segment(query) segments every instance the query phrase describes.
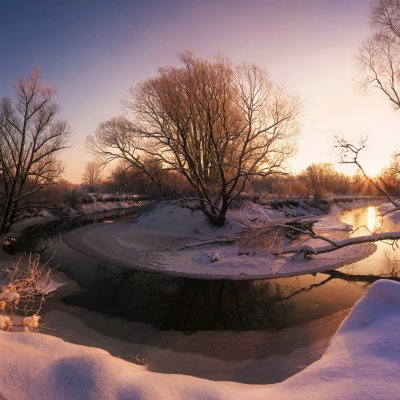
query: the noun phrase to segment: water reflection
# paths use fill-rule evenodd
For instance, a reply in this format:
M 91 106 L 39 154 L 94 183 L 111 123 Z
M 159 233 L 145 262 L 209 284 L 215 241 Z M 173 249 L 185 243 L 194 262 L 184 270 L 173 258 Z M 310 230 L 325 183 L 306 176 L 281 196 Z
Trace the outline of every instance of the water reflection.
M 82 289 L 62 298 L 65 304 L 82 307 L 112 315 L 122 316 L 128 319 L 145 322 L 162 329 L 195 330 L 212 330 L 221 329 L 238 330 L 261 329 L 275 330 L 305 322 L 351 307 L 363 293 L 365 285 L 359 285 L 352 280 L 338 279 L 327 273 L 310 274 L 295 277 L 255 281 L 209 281 L 171 277 L 145 272 L 133 271 L 97 261 L 84 256 L 65 245 L 59 237 L 46 240 L 47 251 L 58 248 L 54 261 L 61 264 L 66 274 L 82 285 Z
M 209 281 L 169 277 L 151 273 L 122 268 L 86 257 L 65 245 L 60 238 L 60 232 L 66 229 L 65 226 L 47 235 L 30 237 L 25 243 L 50 255 L 57 249 L 54 262 L 61 265 L 66 274 L 81 285 L 80 289 L 61 298 L 62 303 L 110 314 L 122 316 L 128 319 L 146 322 L 163 329 L 195 330 L 222 329 L 236 330 L 259 329 L 278 329 L 309 321 L 350 307 L 362 296 L 368 285 L 380 276 L 389 276 L 396 277 L 400 269 L 400 261 L 399 252 L 393 250 L 388 244 L 378 243 L 377 252 L 369 258 L 339 269 L 338 271 L 304 275 L 295 277 L 256 281 L 237 282 L 227 281 Z M 376 211 L 375 207 L 365 207 L 361 209 L 344 212 L 342 221 L 357 227 L 362 226 L 374 231 L 377 225 Z M 358 230 L 354 234 L 365 234 L 366 228 Z
M 376 216 L 376 208 L 371 206 L 367 208 L 367 227 L 370 232 L 375 232 L 380 226 Z
M 397 275 L 400 274 L 400 253 L 397 247 L 387 242 L 376 242 L 377 249 L 375 253 L 370 256 L 366 259 L 354 263 L 339 269 L 339 271 L 352 275 L 371 275 L 386 278 L 397 278 Z M 383 231 L 393 231 L 399 228 L 394 221 L 386 217 L 382 224 L 377 207 L 369 207 L 357 209 L 344 213 L 342 219 L 343 221 L 356 227 L 364 225 L 368 226 L 370 220 L 372 225 L 372 219 L 371 215 L 374 215 L 375 221 L 375 230 L 377 225 Z M 358 229 L 353 235 L 364 235 L 370 233 L 365 229 Z

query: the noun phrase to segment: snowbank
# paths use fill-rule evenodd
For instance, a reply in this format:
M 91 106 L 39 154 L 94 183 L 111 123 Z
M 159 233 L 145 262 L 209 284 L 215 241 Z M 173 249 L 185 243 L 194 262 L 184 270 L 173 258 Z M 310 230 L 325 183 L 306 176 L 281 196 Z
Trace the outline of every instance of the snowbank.
M 352 228 L 352 226 L 343 222 L 340 222 L 339 220 L 342 209 L 336 205 L 331 207 L 331 210 L 329 214 L 324 216 L 320 218 L 314 226 L 315 231 L 344 231 L 349 232 Z
M 391 212 L 395 210 L 395 206 L 391 203 L 390 202 L 386 202 L 382 204 L 378 207 L 379 212 L 382 213 L 386 213 Z
M 89 200 L 86 202 L 78 203 L 74 208 L 71 206 L 65 206 L 64 209 L 56 211 L 41 210 L 36 216 L 28 216 L 12 225 L 10 232 L 11 237 L 18 237 L 24 232 L 31 231 L 38 227 L 42 227 L 49 223 L 62 220 L 64 218 L 73 217 L 81 217 L 87 215 L 104 213 L 105 215 L 116 211 L 126 212 L 132 209 L 145 206 L 148 202 L 144 196 L 126 195 L 117 196 L 103 194 L 105 195 L 87 196 Z
M 400 388 L 398 373 L 400 363 L 400 283 L 381 280 L 372 285 L 366 296 L 358 302 L 333 338 L 330 346 L 321 359 L 294 376 L 281 383 L 270 385 L 249 385 L 230 382 L 215 382 L 183 375 L 148 372 L 145 367 L 133 364 L 114 357 L 100 349 L 75 345 L 54 337 L 41 334 L 0 332 L 1 361 L 0 366 L 0 398 L 12 399 L 112 399 L 205 400 L 218 399 L 222 400 L 295 399 L 362 399 L 367 400 L 398 399 Z
M 399 224 L 400 220 L 400 213 L 399 211 L 395 211 L 395 207 L 392 203 L 388 202 L 381 204 L 378 208 L 379 212 L 384 215 L 388 220 L 396 225 L 396 231 L 397 229 L 397 225 Z M 399 203 L 398 199 L 397 201 L 396 199 L 396 203 Z
M 333 252 L 316 255 L 310 260 L 290 255 L 274 256 L 264 248 L 240 242 L 234 244 L 226 243 L 227 237 L 236 237 L 244 228 L 262 226 L 271 221 L 282 220 L 282 213 L 251 203 L 245 203 L 241 209 L 230 210 L 227 215 L 227 222 L 223 228 L 211 227 L 200 212 L 192 213 L 189 209 L 165 203 L 161 203 L 154 209 L 142 215 L 132 223 L 97 224 L 76 229 L 63 236 L 64 241 L 70 246 L 86 255 L 125 267 L 177 276 L 204 279 L 234 279 L 239 280 L 260 279 L 290 276 L 336 268 L 366 257 L 375 250 L 375 246 L 369 243 L 343 248 Z M 345 230 L 349 227 L 345 224 L 339 224 L 333 219 L 324 219 L 323 226 L 325 230 L 340 229 Z M 309 240 L 305 243 L 315 247 L 325 243 L 321 241 Z
M 114 202 L 109 201 L 99 202 L 97 201 L 92 203 L 86 204 L 81 204 L 78 209 L 78 214 L 88 214 L 100 212 L 105 212 L 114 210 L 119 209 L 128 209 L 140 205 L 140 203 L 138 202 L 134 204 L 132 202 L 120 201 L 112 201 Z

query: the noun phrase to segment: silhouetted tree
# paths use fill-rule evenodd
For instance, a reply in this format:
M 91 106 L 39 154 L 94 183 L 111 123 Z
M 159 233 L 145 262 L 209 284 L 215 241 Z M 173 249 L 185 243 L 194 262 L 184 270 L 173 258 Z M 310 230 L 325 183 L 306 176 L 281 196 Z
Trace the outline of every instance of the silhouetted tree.
M 304 173 L 311 196 L 312 195 L 316 198 L 320 198 L 325 195 L 334 194 L 348 194 L 352 192 L 351 181 L 350 176 L 345 175 L 335 170 L 333 164 L 329 163 L 314 163 L 307 167 Z
M 9 98 L 1 98 L 0 103 L 0 201 L 1 208 L 0 233 L 6 232 L 15 221 L 29 208 L 43 205 L 37 203 L 38 199 L 35 195 L 44 188 L 56 182 L 63 169 L 62 163 L 57 158 L 58 153 L 67 146 L 67 142 L 69 135 L 69 127 L 67 122 L 55 119 L 60 107 L 53 101 L 56 92 L 53 87 L 40 82 L 38 70 L 33 70 L 26 79 L 22 78 L 18 79 L 15 84 L 16 97 L 14 102 Z
M 397 0 L 377 0 L 371 7 L 370 20 L 373 33 L 363 44 L 360 51 L 359 58 L 360 64 L 365 78 L 364 82 L 365 86 L 377 87 L 389 100 L 396 109 L 400 108 L 400 39 L 400 2 Z
M 385 185 L 387 191 L 392 194 L 396 196 L 400 196 L 400 154 L 396 151 L 392 156 L 389 166 L 384 169 L 381 174 L 380 177 L 381 182 Z
M 83 183 L 88 187 L 89 192 L 94 192 L 98 187 L 101 181 L 101 176 L 102 168 L 100 164 L 98 162 L 94 161 L 88 161 L 85 166 L 85 167 L 82 179 Z
M 234 200 L 241 194 L 249 180 L 256 176 L 266 176 L 283 172 L 287 158 L 292 155 L 294 147 L 292 140 L 297 130 L 298 99 L 289 96 L 269 79 L 266 71 L 255 65 L 247 64 L 235 66 L 226 58 L 218 57 L 212 60 L 202 60 L 188 52 L 181 55 L 182 66 L 178 68 L 160 68 L 158 76 L 140 83 L 132 89 L 124 105 L 130 115 L 108 121 L 100 126 L 95 135 L 88 139 L 90 149 L 106 162 L 120 157 L 145 170 L 143 161 L 148 157 L 159 160 L 163 168 L 179 172 L 193 188 L 195 195 L 190 199 L 196 204 L 193 208 L 201 210 L 213 225 L 220 226 L 224 225 L 226 213 Z

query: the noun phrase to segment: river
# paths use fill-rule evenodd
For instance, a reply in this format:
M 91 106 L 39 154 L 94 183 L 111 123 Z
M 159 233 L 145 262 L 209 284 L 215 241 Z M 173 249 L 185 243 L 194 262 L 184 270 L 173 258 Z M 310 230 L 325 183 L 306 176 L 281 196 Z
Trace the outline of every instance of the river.
M 213 282 L 182 278 L 175 278 L 124 269 L 89 258 L 73 250 L 63 243 L 60 231 L 48 235 L 36 235 L 24 242 L 25 250 L 29 246 L 42 251 L 45 257 L 55 252 L 52 263 L 58 264 L 67 277 L 67 285 L 48 300 L 42 313 L 43 331 L 77 343 L 105 348 L 113 354 L 135 362 L 145 362 L 153 371 L 184 373 L 212 379 L 226 379 L 252 383 L 271 383 L 280 381 L 297 372 L 320 357 L 328 345 L 329 339 L 349 310 L 363 294 L 375 276 L 395 275 L 400 269 L 400 255 L 389 244 L 378 243 L 376 252 L 366 259 L 338 269 L 339 274 L 327 272 L 280 279 L 240 282 L 220 281 Z M 341 220 L 356 227 L 365 226 L 372 230 L 377 223 L 375 207 L 364 207 L 343 212 Z M 361 234 L 367 228 L 360 228 L 354 234 Z M 384 229 L 394 229 L 389 223 Z

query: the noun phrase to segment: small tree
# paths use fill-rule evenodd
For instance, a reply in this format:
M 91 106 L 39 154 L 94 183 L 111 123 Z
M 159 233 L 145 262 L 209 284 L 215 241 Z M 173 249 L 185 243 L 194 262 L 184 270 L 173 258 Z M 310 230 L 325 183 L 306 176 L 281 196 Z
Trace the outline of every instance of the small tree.
M 96 188 L 98 188 L 99 185 L 101 181 L 101 176 L 102 168 L 100 164 L 98 162 L 94 161 L 88 161 L 85 166 L 84 173 L 82 179 L 83 183 L 87 186 L 90 192 L 94 192 Z
M 350 177 L 335 170 L 333 164 L 329 163 L 314 163 L 307 167 L 303 174 L 306 179 L 311 194 L 317 199 L 329 194 L 349 194 L 351 189 L 351 181 Z
M 154 185 L 161 189 L 161 184 L 159 178 L 159 170 L 153 167 L 155 164 L 160 165 L 159 161 L 148 155 L 145 150 L 138 150 L 144 146 L 144 140 L 141 140 L 133 129 L 132 124 L 127 118 L 121 116 L 113 118 L 100 124 L 94 136 L 88 136 L 87 141 L 88 149 L 101 161 L 102 165 L 106 165 L 116 160 L 118 160 L 125 164 L 125 168 L 132 167 L 134 170 L 142 172 Z M 148 166 L 153 166 L 149 170 Z
M 57 158 L 58 153 L 67 146 L 67 142 L 69 135 L 69 127 L 67 122 L 55 119 L 60 107 L 53 101 L 56 92 L 54 88 L 39 81 L 39 72 L 35 70 L 25 79 L 21 78 L 16 81 L 15 85 L 16 97 L 14 104 L 10 98 L 1 98 L 0 103 L 0 199 L 1 208 L 0 233 L 6 232 L 15 221 L 29 208 L 43 205 L 42 203 L 38 204 L 35 195 L 45 187 L 56 182 L 63 170 L 62 164 Z
M 253 64 L 233 65 L 228 59 L 221 57 L 211 60 L 196 58 L 190 53 L 183 53 L 180 58 L 183 65 L 179 68 L 160 68 L 158 76 L 140 83 L 131 89 L 130 96 L 124 103 L 128 115 L 100 125 L 95 135 L 89 138 L 89 148 L 106 162 L 116 158 L 123 158 L 146 171 L 143 161 L 148 157 L 159 160 L 164 169 L 178 171 L 194 190 L 195 209 L 201 210 L 213 225 L 220 226 L 224 225 L 226 213 L 232 203 L 243 191 L 250 180 L 256 176 L 265 176 L 284 172 L 285 160 L 292 155 L 294 149 L 293 138 L 297 130 L 298 100 L 288 95 L 270 80 L 265 70 Z
M 400 154 L 397 152 L 392 155 L 392 157 L 389 166 L 384 169 L 381 174 L 380 177 L 381 182 L 383 182 L 388 192 L 396 196 L 400 196 Z

